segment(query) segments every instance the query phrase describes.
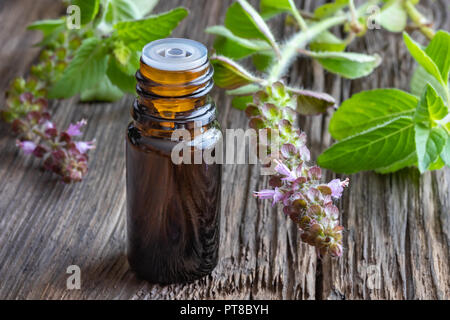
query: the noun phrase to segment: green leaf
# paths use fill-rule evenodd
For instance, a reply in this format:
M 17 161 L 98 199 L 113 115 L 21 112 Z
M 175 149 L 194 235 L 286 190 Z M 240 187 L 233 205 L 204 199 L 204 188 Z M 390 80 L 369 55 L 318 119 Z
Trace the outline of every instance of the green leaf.
M 106 0 L 106 8 L 105 13 L 103 18 L 106 23 L 113 25 L 119 22 L 132 20 L 140 18 L 142 16 L 133 1 L 125 0 Z
M 47 36 L 65 24 L 65 20 L 61 18 L 59 19 L 53 19 L 41 20 L 33 22 L 32 24 L 28 25 L 27 29 L 30 30 L 38 30 L 42 32 L 44 36 Z
M 316 92 L 307 90 L 299 89 L 288 88 L 288 91 L 296 96 L 297 101 L 297 105 L 296 110 L 299 114 L 306 115 L 317 115 L 326 112 L 327 109 L 335 105 L 335 99 L 331 96 L 325 93 Z
M 252 102 L 253 101 L 253 97 L 251 95 L 249 96 L 239 96 L 233 97 L 232 102 L 232 106 L 237 109 L 241 110 L 245 110 L 247 106 L 247 104 Z
M 112 84 L 116 86 L 125 92 L 134 93 L 136 92 L 136 80 L 134 76 L 126 74 L 121 68 L 119 61 L 118 63 L 114 57 L 110 57 L 108 64 L 107 73 L 108 77 Z
M 439 83 L 437 79 L 427 72 L 422 66 L 418 65 L 415 70 L 411 78 L 410 87 L 411 93 L 419 97 L 423 94 L 427 84 L 431 85 L 436 91 L 441 98 L 446 102 L 446 96 L 447 94 L 444 87 Z
M 226 13 L 225 20 L 225 25 L 231 32 L 240 37 L 247 38 L 254 38 L 266 40 L 271 44 L 275 44 L 275 40 L 269 28 L 262 18 L 250 4 L 244 0 L 238 0 L 229 7 Z
M 421 123 L 417 123 L 415 126 L 415 137 L 416 149 L 418 161 L 418 167 L 421 173 L 425 172 L 433 162 L 435 162 L 443 150 L 447 140 L 448 136 L 444 129 L 440 127 L 435 127 L 430 129 L 429 127 Z
M 432 171 L 433 170 L 438 170 L 444 167 L 445 165 L 445 163 L 441 157 L 439 156 L 436 161 L 431 164 L 428 169 L 428 170 Z
M 132 75 L 134 76 L 140 65 L 140 52 L 136 51 L 133 51 L 121 41 L 119 40 L 113 42 L 113 54 L 118 63 L 118 65 L 123 72 L 128 75 Z
M 43 40 L 39 43 L 37 45 L 43 46 L 51 41 L 56 38 L 60 31 L 63 31 L 65 28 L 65 19 L 49 19 L 47 20 L 42 20 L 36 21 L 28 26 L 27 29 L 32 30 L 38 30 L 42 32 L 43 36 Z
M 49 95 L 50 98 L 67 98 L 84 91 L 89 88 L 93 87 L 102 80 L 106 72 L 108 56 L 106 55 L 107 50 L 103 43 L 100 39 L 94 37 L 84 40 L 76 52 L 73 59 L 63 73 L 60 79 L 57 80 L 50 90 Z
M 340 75 L 345 78 L 354 79 L 369 75 L 381 62 L 381 58 L 376 54 L 372 56 L 358 53 L 346 52 L 331 52 L 311 52 L 307 53 L 314 58 L 327 70 Z
M 253 64 L 257 70 L 261 71 L 265 72 L 264 71 L 268 70 L 271 65 L 272 65 L 275 58 L 275 57 L 272 51 L 271 53 L 265 53 L 255 54 L 252 56 L 252 60 Z
M 229 95 L 247 95 L 252 94 L 262 89 L 261 88 L 259 85 L 253 84 L 249 84 L 240 87 L 236 89 L 231 90 L 227 90 L 226 93 Z
M 260 81 L 252 75 L 245 69 L 240 65 L 228 58 L 223 56 L 215 56 L 210 58 L 210 60 L 215 70 L 214 76 L 214 80 L 216 85 L 222 88 L 229 89 L 235 89 L 242 86 L 247 85 L 254 82 Z
M 403 0 L 391 0 L 386 3 L 382 8 L 379 14 L 377 15 L 375 20 L 379 23 L 382 27 L 391 32 L 402 32 L 405 28 L 407 24 L 408 15 L 403 6 Z
M 141 18 L 149 14 L 154 8 L 157 4 L 158 4 L 159 0 L 133 0 L 135 6 L 138 10 L 140 17 L 138 18 Z
M 444 161 L 446 165 L 450 167 L 450 135 L 448 135 L 445 146 L 444 147 L 442 151 L 440 157 L 441 155 L 442 160 Z
M 348 5 L 349 1 L 350 0 L 336 0 L 336 1 L 332 3 L 328 3 L 318 7 L 314 12 L 314 16 L 317 18 L 321 19 L 333 15 L 338 11 L 344 8 Z
M 345 138 L 381 125 L 393 119 L 406 116 L 413 117 L 418 103 L 418 98 L 406 92 L 396 89 L 374 89 L 376 90 L 365 91 L 355 94 L 349 99 L 345 100 L 332 117 L 329 126 L 329 131 L 333 138 L 340 140 Z
M 425 50 L 425 53 L 433 60 L 440 72 L 443 80 L 446 85 L 448 84 L 449 73 L 450 69 L 450 34 L 443 30 L 438 30 L 435 35 Z
M 106 75 L 104 75 L 99 82 L 92 87 L 85 90 L 80 94 L 80 100 L 85 102 L 90 101 L 106 101 L 111 102 L 115 101 L 119 99 L 123 96 L 123 93 L 118 87 L 114 86 Z
M 218 54 L 223 55 L 235 59 L 240 59 L 247 56 L 257 52 L 267 50 L 271 50 L 270 45 L 266 41 L 251 39 L 247 39 L 239 37 L 235 35 L 229 30 L 223 26 L 213 26 L 206 29 L 205 32 L 213 34 L 218 35 L 214 43 L 214 48 Z
M 291 7 L 289 3 L 289 0 L 261 0 L 260 3 L 260 8 L 261 16 L 265 19 L 269 19 L 274 16 L 281 13 L 285 12 L 289 12 L 291 11 Z
M 182 8 L 177 8 L 170 11 L 157 15 L 153 15 L 143 20 L 120 22 L 113 27 L 116 29 L 116 36 L 126 45 L 132 50 L 139 51 L 149 42 L 169 36 L 173 29 L 178 25 L 180 21 L 186 17 L 188 13 L 186 9 Z
M 345 41 L 337 37 L 332 33 L 328 31 L 325 31 L 318 35 L 314 40 L 314 41 L 309 44 L 310 49 L 313 51 L 330 51 L 339 52 L 344 51 L 347 45 Z
M 418 104 L 414 119 L 417 122 L 421 122 L 431 127 L 435 120 L 440 120 L 444 118 L 447 114 L 448 110 L 443 101 L 441 97 L 439 96 L 431 85 L 427 84 L 426 89 L 423 94 Z
M 445 86 L 447 86 L 443 84 L 445 83 L 438 68 L 432 59 L 428 56 L 426 52 L 422 50 L 418 44 L 412 39 L 410 37 L 407 33 L 403 33 L 403 37 L 406 45 L 409 51 L 415 60 L 429 73 L 438 80 L 439 83 Z
M 384 174 L 391 173 L 397 171 L 406 167 L 411 167 L 417 165 L 417 156 L 415 151 L 414 149 L 411 153 L 404 158 L 394 162 L 386 167 L 378 168 L 375 171 L 378 173 Z
M 73 0 L 71 4 L 76 5 L 80 8 L 80 21 L 82 25 L 84 25 L 90 22 L 95 18 L 99 11 L 100 0 Z
M 318 164 L 323 167 L 330 169 L 336 172 L 348 174 L 366 170 L 372 170 L 387 167 L 400 160 L 407 158 L 414 150 L 414 124 L 411 118 L 407 117 L 401 117 L 387 122 L 382 125 L 372 128 L 359 134 L 354 135 L 336 143 L 319 156 L 318 160 Z

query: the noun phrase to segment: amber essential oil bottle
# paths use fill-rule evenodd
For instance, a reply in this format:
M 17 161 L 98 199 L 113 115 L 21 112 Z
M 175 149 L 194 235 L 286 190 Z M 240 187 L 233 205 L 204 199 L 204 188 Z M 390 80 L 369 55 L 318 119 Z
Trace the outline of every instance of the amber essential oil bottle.
M 149 43 L 144 47 L 140 63 L 140 68 L 136 74 L 138 95 L 131 109 L 133 121 L 128 125 L 126 144 L 127 215 L 128 259 L 131 269 L 141 278 L 151 282 L 164 284 L 189 282 L 211 273 L 218 261 L 220 210 L 221 176 L 221 164 L 207 164 L 203 161 L 199 164 L 176 164 L 172 161 L 171 153 L 178 141 L 172 141 L 172 133 L 177 129 L 186 129 L 193 139 L 201 138 L 203 142 L 194 147 L 201 152 L 218 144 L 222 136 L 216 116 L 215 103 L 208 94 L 213 86 L 212 74 L 213 70 L 208 59 L 206 47 L 193 40 L 173 38 L 168 38 Z

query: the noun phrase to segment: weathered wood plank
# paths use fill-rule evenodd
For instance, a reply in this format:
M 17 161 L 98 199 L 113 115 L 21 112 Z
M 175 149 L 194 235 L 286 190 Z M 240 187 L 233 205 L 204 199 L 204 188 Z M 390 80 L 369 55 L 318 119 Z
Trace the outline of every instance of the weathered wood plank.
M 114 104 L 103 103 L 79 104 L 76 99 L 53 103 L 52 109 L 58 122 L 64 125 L 85 117 L 89 123 L 85 137 L 97 139 L 97 149 L 91 152 L 90 173 L 82 183 L 68 186 L 56 181 L 52 175 L 38 170 L 39 163 L 18 153 L 6 125 L 0 125 L 0 298 L 87 299 L 231 299 L 376 299 L 435 298 L 446 299 L 450 297 L 449 261 L 450 225 L 450 169 L 429 173 L 421 177 L 412 169 L 385 176 L 368 173 L 351 175 L 351 185 L 340 204 L 345 229 L 345 255 L 339 260 L 317 260 L 313 249 L 301 243 L 295 226 L 286 219 L 279 208 L 272 208 L 269 203 L 256 201 L 251 195 L 252 191 L 265 187 L 267 180 L 260 177 L 258 166 L 224 165 L 223 181 L 220 262 L 212 275 L 189 285 L 174 285 L 163 287 L 138 280 L 128 269 L 125 253 L 125 196 L 123 135 L 129 119 L 128 109 L 133 98 L 127 97 Z M 341 101 L 363 89 L 395 86 L 406 90 L 414 66 L 399 37 L 376 29 L 352 46 L 355 50 L 382 53 L 385 65 L 369 77 L 356 81 L 343 80 L 323 72 L 319 66 L 301 58 L 288 76 L 291 83 L 329 92 Z M 55 17 L 63 8 L 55 1 L 9 0 L 0 4 L 0 20 L 5 27 L 0 30 L 0 39 L 2 43 L 0 67 L 4 75 L 0 81 L 2 92 L 13 77 L 24 73 L 39 52 L 30 45 L 38 40 L 37 34 L 16 27 L 37 19 Z M 222 23 L 226 9 L 231 1 L 208 0 L 161 1 L 155 12 L 182 5 L 190 9 L 190 15 L 177 29 L 173 36 L 189 37 L 205 43 L 211 48 L 213 38 L 202 32 L 206 26 Z M 329 115 L 301 119 L 300 124 L 309 135 L 313 158 L 332 142 L 327 130 Z M 230 107 L 230 100 L 221 90 L 215 89 L 214 96 L 218 105 L 223 128 L 242 128 L 248 126 L 244 114 Z M 448 6 L 443 1 L 423 1 L 423 5 L 431 8 L 439 27 L 450 30 Z M 82 274 L 82 290 L 66 291 L 66 267 L 72 264 L 80 266 Z M 283 37 L 289 30 L 279 20 L 273 22 L 279 37 Z M 310 11 L 323 1 L 296 1 L 303 8 Z M 327 178 L 335 177 L 333 173 L 326 172 Z M 378 270 L 380 281 L 375 283 Z

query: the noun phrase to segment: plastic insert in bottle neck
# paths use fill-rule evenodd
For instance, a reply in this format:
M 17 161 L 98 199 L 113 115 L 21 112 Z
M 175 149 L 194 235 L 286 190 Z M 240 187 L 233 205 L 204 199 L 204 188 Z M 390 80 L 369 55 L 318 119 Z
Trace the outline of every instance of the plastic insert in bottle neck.
M 179 38 L 167 38 L 151 42 L 144 47 L 142 53 L 142 61 L 149 66 L 156 69 L 168 71 L 185 71 L 197 68 L 206 63 L 208 59 L 207 55 L 208 53 L 207 48 L 202 44 L 194 40 Z

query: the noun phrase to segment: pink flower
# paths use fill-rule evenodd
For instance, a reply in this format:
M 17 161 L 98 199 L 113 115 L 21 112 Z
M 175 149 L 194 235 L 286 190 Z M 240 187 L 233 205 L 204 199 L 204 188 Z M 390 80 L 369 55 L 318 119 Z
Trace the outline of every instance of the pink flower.
M 54 124 L 50 121 L 47 120 L 44 124 L 43 127 L 44 127 L 44 131 L 49 129 L 53 129 L 55 128 Z
M 67 128 L 66 133 L 70 136 L 79 136 L 83 133 L 79 129 L 83 126 L 88 122 L 84 119 L 80 120 L 82 121 L 79 121 L 75 124 L 70 124 L 68 130 Z
M 78 151 L 83 154 L 84 152 L 85 154 L 88 150 L 93 149 L 95 148 L 95 144 L 94 146 L 95 141 L 94 140 L 92 141 L 81 141 L 75 142 L 75 145 Z
M 254 191 L 254 195 L 259 198 L 262 199 L 272 199 L 274 197 L 275 191 L 276 190 L 268 189 L 263 189 L 265 190 L 258 191 Z
M 35 150 L 37 146 L 34 142 L 30 141 L 20 141 L 15 144 L 22 149 L 25 154 L 32 154 L 34 150 Z
M 293 181 L 298 178 L 297 177 L 295 171 L 291 171 L 285 164 L 278 160 L 275 160 L 277 164 L 276 168 L 275 166 L 275 171 L 284 176 L 281 180 L 292 181 Z
M 329 182 L 328 185 L 330 188 L 332 192 L 331 196 L 337 199 L 341 197 L 344 187 L 347 187 L 349 182 L 349 181 L 348 177 L 346 180 L 342 181 L 339 179 L 335 179 Z

